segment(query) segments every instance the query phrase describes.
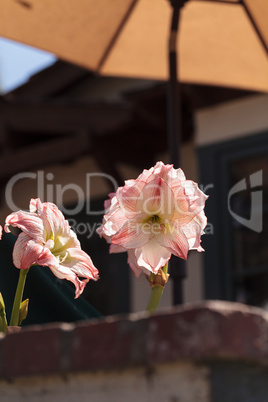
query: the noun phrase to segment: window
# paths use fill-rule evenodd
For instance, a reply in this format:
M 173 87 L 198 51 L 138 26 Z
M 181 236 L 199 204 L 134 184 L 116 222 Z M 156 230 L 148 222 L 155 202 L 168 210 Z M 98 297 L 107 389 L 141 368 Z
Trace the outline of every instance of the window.
M 206 215 L 208 216 L 209 228 L 208 235 L 204 236 L 203 245 L 206 251 L 204 255 L 205 285 L 205 294 L 207 298 L 230 300 L 263 307 L 268 306 L 268 133 L 263 133 L 253 136 L 201 148 L 199 154 L 201 177 L 201 183 L 209 189 L 208 193 L 210 197 L 207 202 Z

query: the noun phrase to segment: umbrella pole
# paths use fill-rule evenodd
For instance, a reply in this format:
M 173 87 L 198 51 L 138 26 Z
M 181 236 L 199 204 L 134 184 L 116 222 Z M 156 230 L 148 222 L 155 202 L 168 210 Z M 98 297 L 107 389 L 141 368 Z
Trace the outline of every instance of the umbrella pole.
M 167 96 L 168 116 L 168 144 L 170 161 L 176 169 L 181 166 L 180 152 L 182 139 L 182 123 L 180 89 L 180 84 L 177 73 L 177 65 L 178 61 L 176 49 L 179 26 L 180 11 L 184 4 L 188 0 L 169 0 L 173 8 L 170 36 L 169 39 L 169 76 Z M 173 304 L 178 305 L 183 303 L 183 281 L 186 276 L 186 265 L 185 261 L 173 256 L 172 257 L 169 263 L 169 274 L 173 281 Z

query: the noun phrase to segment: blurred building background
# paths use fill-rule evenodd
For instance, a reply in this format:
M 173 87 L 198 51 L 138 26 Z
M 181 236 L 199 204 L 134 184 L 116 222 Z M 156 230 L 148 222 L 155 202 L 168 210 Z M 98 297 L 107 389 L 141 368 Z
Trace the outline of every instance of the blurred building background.
M 3 225 L 5 216 L 14 209 L 27 209 L 31 198 L 40 197 L 42 201 L 53 201 L 62 209 L 79 238 L 83 249 L 89 253 L 100 272 L 101 281 L 88 285 L 83 296 L 104 315 L 144 310 L 150 291 L 147 281 L 142 278 L 136 279 L 128 267 L 125 254 L 110 255 L 105 240 L 99 238 L 95 231 L 102 219 L 104 201 L 117 185 L 122 185 L 126 179 L 136 178 L 144 168 L 149 168 L 159 160 L 169 162 L 167 146 L 167 117 L 166 86 L 164 82 L 98 76 L 83 68 L 58 60 L 40 72 L 35 74 L 25 83 L 2 95 L 0 99 L 0 167 L 1 201 L 0 220 Z M 268 156 L 268 95 L 249 91 L 200 85 L 182 84 L 182 110 L 183 140 L 181 152 L 183 169 L 187 178 L 198 182 L 204 192 L 209 195 L 206 208 L 208 224 L 203 240 L 204 253 L 190 252 L 187 264 L 187 278 L 184 284 L 184 302 L 206 299 L 235 300 L 250 304 L 266 307 L 268 296 L 267 212 Z M 172 284 L 170 279 L 167 285 L 160 306 L 172 305 Z M 257 172 L 261 172 L 256 182 L 251 177 Z M 237 190 L 231 191 L 239 183 Z

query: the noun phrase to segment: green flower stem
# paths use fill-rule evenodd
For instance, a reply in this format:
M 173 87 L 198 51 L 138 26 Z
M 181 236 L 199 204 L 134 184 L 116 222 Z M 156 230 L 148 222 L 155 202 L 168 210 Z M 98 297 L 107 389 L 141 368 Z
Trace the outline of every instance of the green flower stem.
M 166 283 L 168 276 L 167 272 L 168 270 L 168 262 L 162 269 L 163 275 L 165 279 L 166 277 L 164 284 L 158 284 L 154 284 L 154 282 L 156 275 L 152 273 L 150 277 L 150 282 L 152 287 L 151 292 L 151 293 L 146 309 L 146 311 L 152 313 L 156 311 L 158 306 L 164 289 L 164 285 Z
M 21 269 L 19 279 L 15 296 L 13 306 L 10 323 L 10 326 L 18 326 L 19 324 L 20 307 L 22 300 L 25 283 L 27 274 L 29 270 L 29 268 L 27 269 Z
M 154 285 L 152 288 L 150 297 L 147 305 L 146 310 L 147 311 L 152 313 L 156 311 L 162 295 L 164 288 L 163 286 L 159 285 Z

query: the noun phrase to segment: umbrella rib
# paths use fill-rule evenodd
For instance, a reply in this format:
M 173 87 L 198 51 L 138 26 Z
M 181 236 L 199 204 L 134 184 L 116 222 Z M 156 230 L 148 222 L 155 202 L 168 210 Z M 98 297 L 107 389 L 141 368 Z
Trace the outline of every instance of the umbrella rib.
M 110 52 L 115 43 L 123 28 L 131 13 L 135 6 L 138 1 L 139 0 L 133 0 L 133 1 L 129 8 L 118 27 L 116 30 L 116 31 L 109 43 L 105 51 L 104 52 L 102 57 L 99 62 L 97 69 L 97 71 L 99 71 L 104 63 Z
M 197 1 L 205 2 L 209 2 L 222 3 L 226 3 L 232 5 L 234 5 L 241 4 L 241 0 L 234 1 L 232 0 L 199 0 Z
M 241 4 L 241 0 L 237 0 L 235 3 L 233 0 L 199 0 L 197 1 L 206 2 L 222 3 L 228 3 L 226 4 L 234 5 Z
M 245 0 L 240 0 L 240 3 L 244 8 L 248 17 L 250 20 L 260 41 L 264 48 L 266 53 L 268 53 L 268 47 L 265 42 L 260 31 L 251 14 L 247 6 L 244 1 Z

